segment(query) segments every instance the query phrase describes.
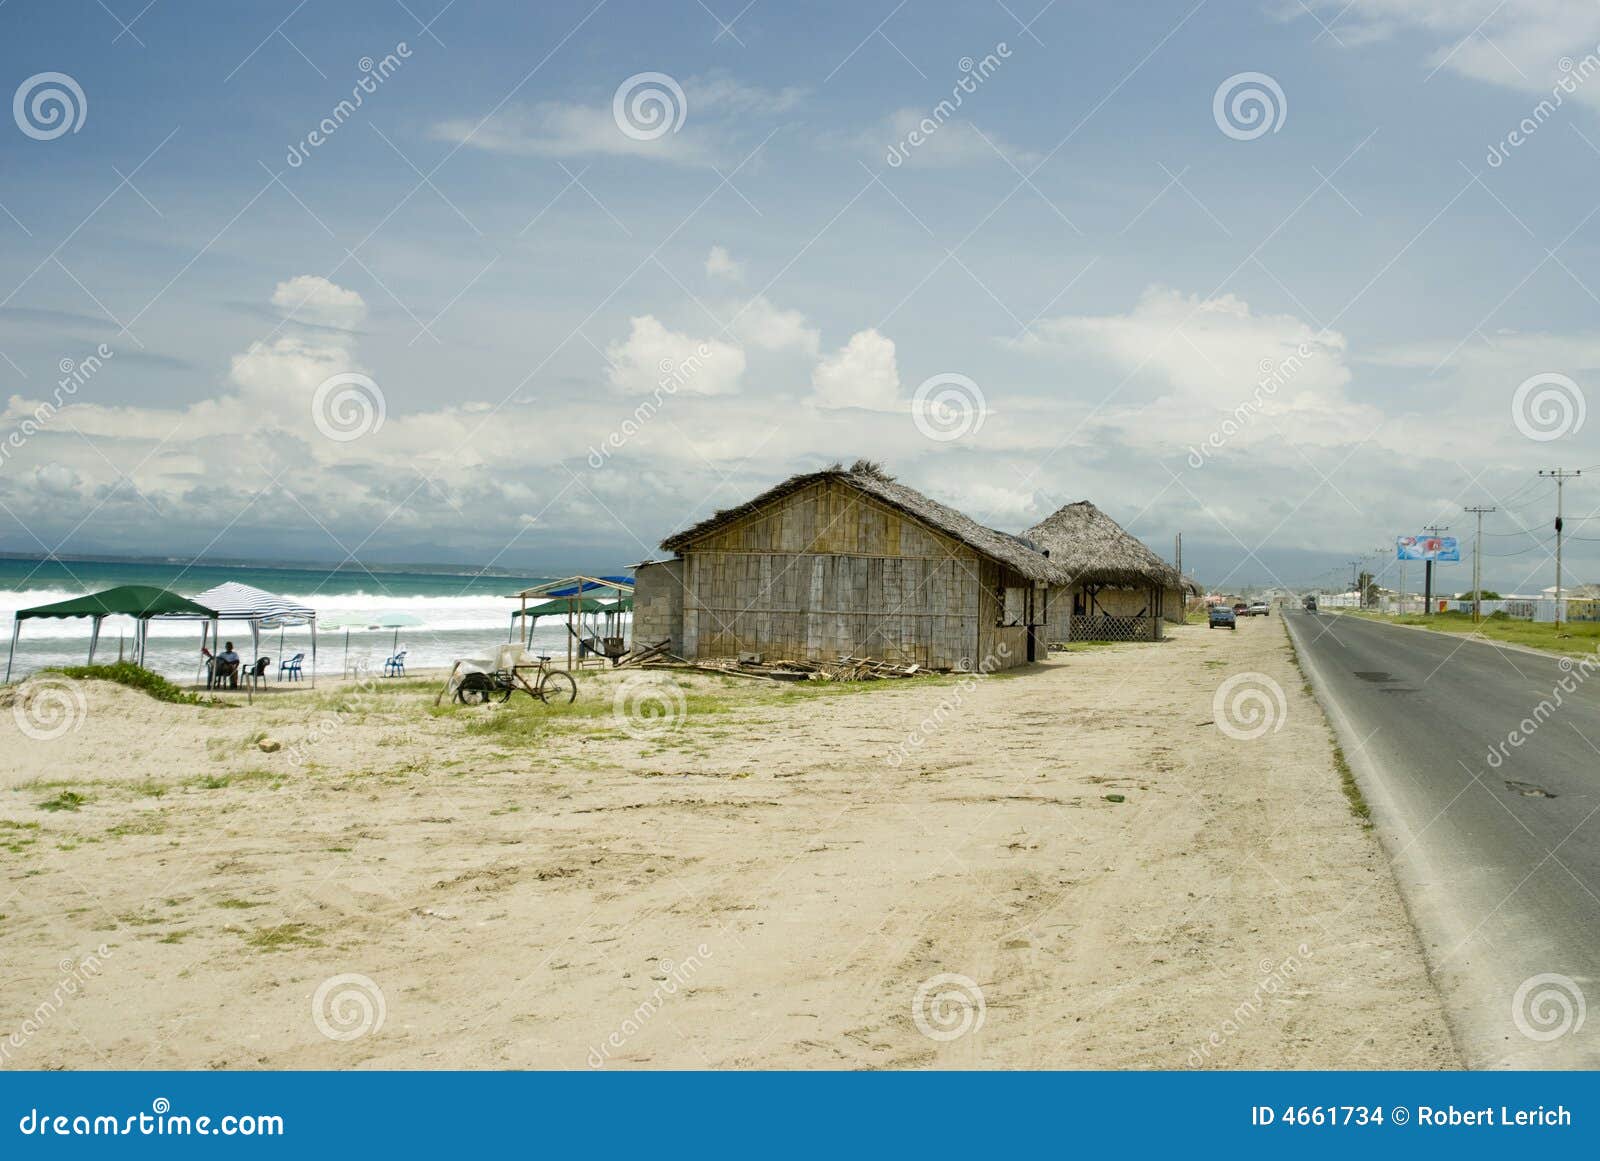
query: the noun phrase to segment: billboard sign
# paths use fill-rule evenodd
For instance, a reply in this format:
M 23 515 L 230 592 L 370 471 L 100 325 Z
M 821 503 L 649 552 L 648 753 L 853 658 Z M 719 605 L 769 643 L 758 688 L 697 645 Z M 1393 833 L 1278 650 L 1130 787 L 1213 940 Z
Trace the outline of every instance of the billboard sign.
M 1450 562 L 1457 562 L 1461 560 L 1457 537 L 1420 535 L 1418 536 L 1397 536 L 1397 559 L 1403 561 L 1412 560 Z

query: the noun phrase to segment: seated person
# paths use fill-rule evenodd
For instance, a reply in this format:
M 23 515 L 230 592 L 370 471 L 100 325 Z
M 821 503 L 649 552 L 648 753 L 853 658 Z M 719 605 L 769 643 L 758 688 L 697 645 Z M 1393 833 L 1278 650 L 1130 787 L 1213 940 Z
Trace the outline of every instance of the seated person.
M 234 648 L 234 644 L 230 641 L 225 643 L 225 650 L 212 659 L 212 684 L 215 685 L 226 679 L 232 688 L 237 688 L 240 659 Z

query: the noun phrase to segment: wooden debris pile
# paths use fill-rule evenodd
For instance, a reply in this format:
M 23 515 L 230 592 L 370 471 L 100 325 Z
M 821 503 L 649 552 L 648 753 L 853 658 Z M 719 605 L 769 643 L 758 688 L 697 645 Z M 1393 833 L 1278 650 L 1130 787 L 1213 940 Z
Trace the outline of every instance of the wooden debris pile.
M 686 670 L 780 681 L 806 681 L 854 682 L 887 679 L 901 679 L 944 672 L 915 664 L 898 664 L 875 659 L 846 656 L 834 661 L 821 662 L 791 659 L 768 662 L 761 654 L 743 653 L 739 657 L 691 662 L 669 651 L 670 641 L 663 641 L 627 655 L 618 662 L 617 668 Z

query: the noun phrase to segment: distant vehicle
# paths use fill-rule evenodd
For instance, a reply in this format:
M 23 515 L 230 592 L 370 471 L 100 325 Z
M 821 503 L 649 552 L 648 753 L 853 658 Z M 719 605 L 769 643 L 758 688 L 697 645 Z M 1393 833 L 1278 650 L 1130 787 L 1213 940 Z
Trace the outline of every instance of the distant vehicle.
M 1248 603 L 1240 601 L 1232 606 L 1232 611 L 1236 614 L 1247 614 L 1249 607 Z
M 1253 616 L 1270 616 L 1270 607 L 1266 601 L 1255 601 L 1248 606 L 1242 615 Z
M 1212 629 L 1219 627 L 1226 627 L 1235 631 L 1237 627 L 1237 617 L 1234 610 L 1224 605 L 1211 606 L 1209 612 L 1208 627 Z
M 1309 595 L 1304 598 L 1304 609 L 1309 612 L 1318 612 L 1317 598 L 1313 595 Z

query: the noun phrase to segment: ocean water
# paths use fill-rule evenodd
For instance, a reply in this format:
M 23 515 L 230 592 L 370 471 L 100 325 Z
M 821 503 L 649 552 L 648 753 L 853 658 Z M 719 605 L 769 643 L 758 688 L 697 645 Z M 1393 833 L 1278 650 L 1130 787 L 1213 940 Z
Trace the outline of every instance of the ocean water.
M 317 634 L 317 673 L 333 677 L 358 664 L 376 671 L 397 648 L 407 650 L 407 668 L 446 667 L 459 657 L 483 656 L 511 638 L 511 614 L 520 604 L 506 595 L 552 578 L 463 571 L 270 566 L 108 561 L 44 561 L 0 557 L 0 621 L 8 634 L 15 611 L 125 584 L 156 585 L 190 597 L 227 580 L 251 585 L 316 608 L 322 624 L 340 622 L 339 629 L 320 628 Z M 85 663 L 92 623 L 85 619 L 29 619 L 22 623 L 12 680 L 42 667 Z M 195 681 L 199 666 L 201 623 L 152 621 L 146 660 L 150 668 L 174 680 Z M 311 634 L 304 626 L 261 631 L 260 654 L 274 660 L 268 676 L 275 679 L 279 661 L 304 651 L 310 676 Z M 116 661 L 120 648 L 131 657 L 134 628 L 132 619 L 107 617 L 103 624 L 95 661 Z M 567 634 L 564 618 L 541 618 L 535 629 L 533 645 L 565 661 Z M 253 650 L 248 623 L 222 621 L 219 630 L 248 662 Z M 374 627 L 388 614 L 403 614 L 421 623 L 397 629 Z M 357 623 L 348 631 L 348 655 L 345 619 Z

